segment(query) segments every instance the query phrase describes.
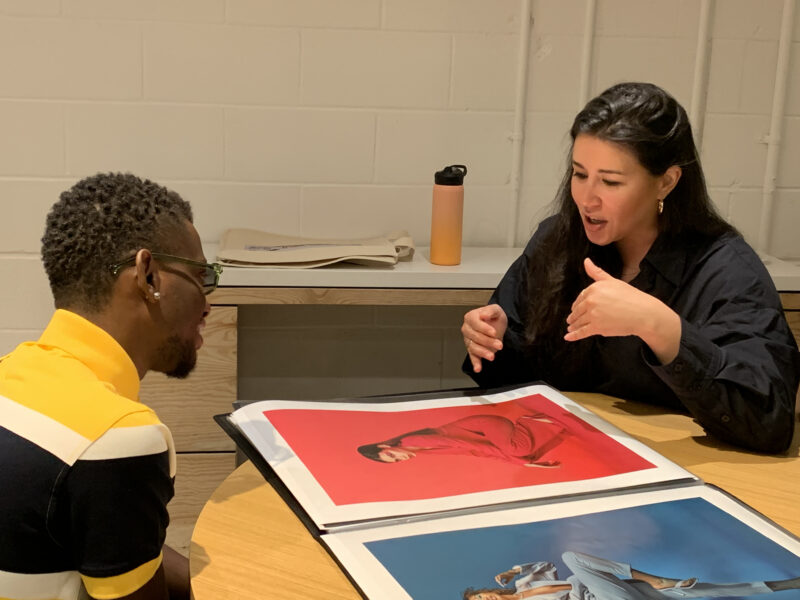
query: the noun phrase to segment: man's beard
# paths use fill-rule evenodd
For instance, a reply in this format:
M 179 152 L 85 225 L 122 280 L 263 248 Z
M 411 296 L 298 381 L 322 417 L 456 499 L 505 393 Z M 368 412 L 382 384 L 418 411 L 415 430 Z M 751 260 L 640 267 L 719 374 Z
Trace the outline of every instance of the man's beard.
M 162 366 L 164 374 L 168 377 L 182 379 L 187 377 L 195 367 L 197 358 L 197 352 L 193 341 L 184 340 L 176 335 L 171 335 L 164 343 L 159 350 L 159 362 Z

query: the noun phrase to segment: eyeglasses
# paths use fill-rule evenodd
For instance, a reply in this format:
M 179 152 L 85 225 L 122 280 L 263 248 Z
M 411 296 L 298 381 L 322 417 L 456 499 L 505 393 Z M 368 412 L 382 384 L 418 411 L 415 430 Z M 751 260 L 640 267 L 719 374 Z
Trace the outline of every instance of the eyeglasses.
M 151 252 L 151 255 L 158 260 L 173 262 L 177 262 L 189 265 L 199 269 L 203 269 L 202 281 L 201 285 L 203 293 L 206 295 L 210 294 L 217 288 L 220 276 L 223 271 L 223 267 L 217 263 L 206 263 L 166 254 Z M 135 263 L 136 254 L 124 260 L 109 267 L 112 275 L 117 276 L 124 266 Z

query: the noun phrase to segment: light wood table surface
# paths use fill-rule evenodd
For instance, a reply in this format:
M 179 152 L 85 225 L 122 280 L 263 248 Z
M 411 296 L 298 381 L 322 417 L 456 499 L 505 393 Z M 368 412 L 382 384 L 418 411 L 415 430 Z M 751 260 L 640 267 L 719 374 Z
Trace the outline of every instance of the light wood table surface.
M 294 514 L 251 463 L 246 462 L 235 470 L 216 490 L 201 512 L 192 536 L 190 554 L 192 587 L 195 600 L 246 600 L 279 597 L 283 600 L 359 600 L 360 596 L 321 544 L 314 540 Z M 701 478 L 726 490 L 796 535 L 800 535 L 800 456 L 800 431 L 796 432 L 790 451 L 783 456 L 766 456 L 747 453 L 721 444 L 706 436 L 700 427 L 687 416 L 665 413 L 659 408 L 596 394 L 566 393 L 572 398 Z

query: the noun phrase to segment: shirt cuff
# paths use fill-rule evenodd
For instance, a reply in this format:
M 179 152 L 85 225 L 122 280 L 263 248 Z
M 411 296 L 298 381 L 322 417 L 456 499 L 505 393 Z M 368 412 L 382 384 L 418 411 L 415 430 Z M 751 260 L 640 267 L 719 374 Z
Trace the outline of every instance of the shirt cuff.
M 681 337 L 678 355 L 672 362 L 662 366 L 653 353 L 647 347 L 644 358 L 658 376 L 666 383 L 679 395 L 694 395 L 703 391 L 707 386 L 711 384 L 722 363 L 722 352 L 720 348 L 701 334 L 698 328 L 681 317 Z

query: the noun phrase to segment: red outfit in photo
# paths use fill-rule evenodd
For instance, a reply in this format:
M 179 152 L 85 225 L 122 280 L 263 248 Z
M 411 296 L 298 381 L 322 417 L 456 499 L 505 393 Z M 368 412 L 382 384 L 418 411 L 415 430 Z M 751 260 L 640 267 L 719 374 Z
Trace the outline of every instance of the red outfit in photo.
M 417 454 L 457 454 L 496 458 L 516 464 L 539 464 L 544 466 L 557 464 L 557 462 L 539 461 L 545 454 L 563 441 L 566 428 L 552 418 L 541 413 L 520 416 L 514 423 L 506 417 L 494 415 L 476 415 L 463 418 L 430 430 L 432 433 L 414 433 L 404 436 L 395 447 L 412 450 Z

